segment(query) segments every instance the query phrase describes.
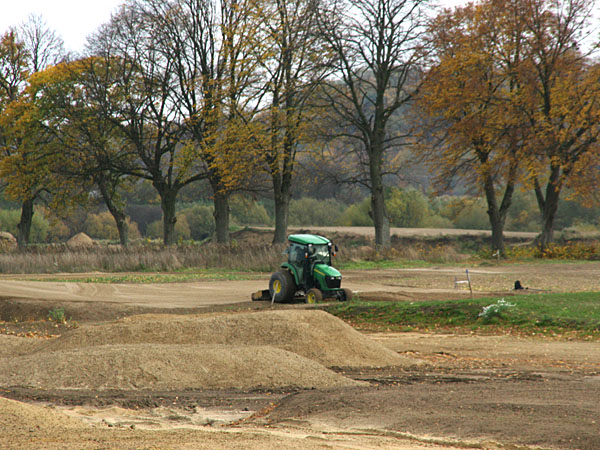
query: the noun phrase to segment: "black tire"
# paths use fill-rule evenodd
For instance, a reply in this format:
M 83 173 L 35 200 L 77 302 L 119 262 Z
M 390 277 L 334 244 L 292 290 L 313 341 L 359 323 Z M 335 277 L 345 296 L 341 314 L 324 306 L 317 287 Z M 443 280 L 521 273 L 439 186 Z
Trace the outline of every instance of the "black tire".
M 351 301 L 354 295 L 353 291 L 348 288 L 343 288 L 343 297 L 342 301 Z
M 276 272 L 272 274 L 269 284 L 269 290 L 272 300 L 274 296 L 274 301 L 280 303 L 284 303 L 292 301 L 296 290 L 296 287 L 294 279 L 291 273 L 288 270 L 284 271 Z
M 308 303 L 312 304 L 321 302 L 323 298 L 323 294 L 322 293 L 319 289 L 315 288 L 310 288 L 306 293 L 305 298 L 305 302 Z

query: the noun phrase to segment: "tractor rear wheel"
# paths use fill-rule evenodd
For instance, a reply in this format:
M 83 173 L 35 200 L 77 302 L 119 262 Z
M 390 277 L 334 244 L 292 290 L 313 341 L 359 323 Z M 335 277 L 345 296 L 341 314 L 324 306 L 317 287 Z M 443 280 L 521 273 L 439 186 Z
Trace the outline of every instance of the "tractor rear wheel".
M 273 273 L 269 283 L 269 290 L 271 297 L 275 302 L 282 303 L 289 302 L 293 299 L 296 288 L 295 281 L 291 273 L 287 270 Z
M 319 289 L 315 288 L 311 288 L 306 292 L 305 301 L 307 303 L 312 304 L 320 302 L 323 298 L 323 294 L 322 293 Z

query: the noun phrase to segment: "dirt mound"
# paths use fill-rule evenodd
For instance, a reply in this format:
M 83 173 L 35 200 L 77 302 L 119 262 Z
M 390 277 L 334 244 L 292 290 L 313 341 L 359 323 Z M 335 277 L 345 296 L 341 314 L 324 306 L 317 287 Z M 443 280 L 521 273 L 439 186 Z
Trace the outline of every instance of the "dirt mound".
M 192 344 L 269 345 L 298 354 L 328 367 L 357 367 L 414 366 L 418 361 L 401 356 L 355 330 L 339 319 L 323 311 L 278 310 L 265 312 L 190 316 L 155 315 L 131 317 L 111 324 L 82 327 L 44 345 L 46 350 L 61 350 L 108 344 Z
M 33 350 L 39 347 L 40 343 L 37 339 L 34 339 L 21 337 L 6 335 L 0 335 L 0 358 L 6 358 L 29 353 Z
M 28 432 L 29 429 L 57 430 L 71 431 L 84 428 L 82 422 L 76 419 L 70 418 L 63 414 L 54 410 L 50 407 L 43 407 L 31 405 L 0 397 L 0 430 L 2 430 L 3 439 L 8 434 L 12 432 L 22 434 Z
M 66 243 L 67 246 L 75 248 L 82 247 L 93 247 L 95 244 L 94 240 L 84 233 L 80 232 L 69 239 Z
M 204 346 L 188 345 L 134 344 L 90 347 L 54 352 L 41 353 L 1 360 L 0 386 L 22 386 L 49 389 L 90 389 L 94 390 L 113 389 L 125 390 L 146 389 L 169 390 L 202 389 L 310 388 L 324 388 L 361 385 L 359 383 L 336 373 L 315 362 L 290 352 L 267 346 L 232 346 L 214 345 Z

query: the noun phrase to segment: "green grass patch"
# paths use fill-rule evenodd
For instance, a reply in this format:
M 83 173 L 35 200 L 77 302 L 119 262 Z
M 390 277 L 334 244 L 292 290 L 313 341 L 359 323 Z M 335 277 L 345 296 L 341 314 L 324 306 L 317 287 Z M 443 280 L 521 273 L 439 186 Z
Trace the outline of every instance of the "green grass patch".
M 185 273 L 164 273 L 146 274 L 142 273 L 117 275 L 111 274 L 86 277 L 48 278 L 40 279 L 35 281 L 77 282 L 82 283 L 104 283 L 108 284 L 113 283 L 148 284 L 159 283 L 175 283 L 199 281 L 231 281 L 259 279 L 264 278 L 264 274 L 254 273 L 228 272 L 217 270 L 204 270 L 198 272 L 190 273 L 186 271 Z
M 587 339 L 600 339 L 600 293 L 571 293 L 509 296 L 503 304 L 498 298 L 486 298 L 444 301 L 386 302 L 363 302 L 356 299 L 350 302 L 331 306 L 326 310 L 359 328 L 371 330 L 409 331 L 413 330 L 426 331 L 454 331 L 458 332 L 473 331 L 485 333 L 520 332 L 529 335 L 569 336 Z

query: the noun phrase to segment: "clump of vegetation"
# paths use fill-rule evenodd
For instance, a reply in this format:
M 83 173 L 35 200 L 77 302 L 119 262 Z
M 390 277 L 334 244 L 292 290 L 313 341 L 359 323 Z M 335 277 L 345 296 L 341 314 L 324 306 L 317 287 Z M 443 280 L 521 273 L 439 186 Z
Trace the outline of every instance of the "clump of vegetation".
M 66 317 L 64 308 L 58 307 L 49 311 L 48 316 L 48 320 L 49 320 L 58 324 L 63 324 L 63 325 L 67 323 L 67 319 Z
M 494 303 L 484 307 L 478 316 L 486 323 L 492 323 L 496 319 L 501 319 L 505 313 L 509 311 L 517 305 L 517 304 L 508 302 L 503 298 Z
M 326 307 L 327 311 L 361 329 L 402 331 L 417 330 L 444 330 L 457 332 L 508 333 L 518 332 L 528 335 L 575 336 L 586 339 L 600 339 L 600 310 L 597 306 L 597 293 L 561 293 L 559 294 L 533 294 L 522 296 L 512 302 L 496 299 L 482 298 L 448 301 L 387 302 L 363 302 L 356 298 L 351 302 Z

